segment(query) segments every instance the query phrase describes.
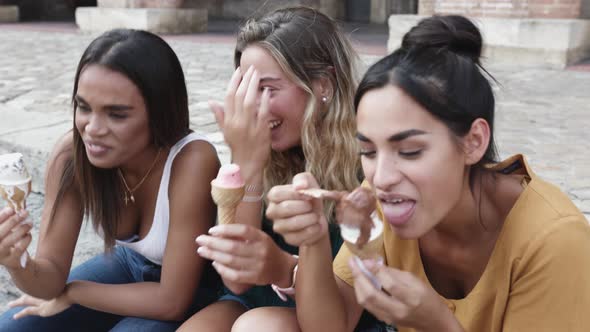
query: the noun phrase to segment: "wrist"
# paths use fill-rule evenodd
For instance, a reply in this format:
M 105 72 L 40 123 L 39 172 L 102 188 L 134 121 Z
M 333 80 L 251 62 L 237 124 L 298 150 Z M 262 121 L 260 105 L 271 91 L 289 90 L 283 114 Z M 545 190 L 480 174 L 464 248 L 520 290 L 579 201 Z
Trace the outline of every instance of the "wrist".
M 281 272 L 279 277 L 272 283 L 281 288 L 288 288 L 294 286 L 294 274 L 293 272 L 298 263 L 298 256 L 289 254 L 283 251 L 284 258 L 280 261 L 286 262 L 280 270 Z
M 74 302 L 72 296 L 73 283 L 75 283 L 75 281 L 65 285 L 65 287 L 62 293 L 59 297 L 63 300 L 73 304 Z
M 440 331 L 459 332 L 463 332 L 465 331 L 447 304 L 439 298 L 438 305 L 438 309 L 434 311 L 436 314 L 432 315 L 434 321 L 431 321 L 430 326 L 415 330 L 421 332 Z
M 31 268 L 35 263 L 34 259 L 29 255 L 27 254 L 26 264 L 22 265 L 19 258 L 19 262 L 14 266 L 10 265 L 4 265 L 7 271 L 10 275 L 16 275 L 24 273 L 27 273 L 24 271 L 32 270 Z
M 292 270 L 290 273 L 291 277 L 289 279 L 285 278 L 281 283 L 290 283 L 290 286 L 286 287 L 282 287 L 276 284 L 271 284 L 271 287 L 273 290 L 282 301 L 287 301 L 288 299 L 287 295 L 295 295 L 295 290 L 296 278 L 298 266 L 297 264 L 298 256 L 293 255 L 291 260 L 295 260 L 295 265 L 292 265 L 291 262 L 287 266 L 293 266 Z
M 262 185 L 263 179 L 264 165 L 251 164 L 253 163 L 246 161 L 242 162 L 238 160 L 234 160 L 233 163 L 239 165 L 240 169 L 240 174 L 247 185 L 252 184 L 258 185 Z

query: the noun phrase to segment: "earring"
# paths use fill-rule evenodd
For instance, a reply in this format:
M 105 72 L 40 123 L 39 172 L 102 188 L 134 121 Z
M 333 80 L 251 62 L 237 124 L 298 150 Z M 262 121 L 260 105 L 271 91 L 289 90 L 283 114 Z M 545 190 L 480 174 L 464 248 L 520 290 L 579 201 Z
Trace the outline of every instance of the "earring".
M 326 96 L 323 96 L 321 99 L 321 100 L 323 103 L 327 103 L 328 99 Z

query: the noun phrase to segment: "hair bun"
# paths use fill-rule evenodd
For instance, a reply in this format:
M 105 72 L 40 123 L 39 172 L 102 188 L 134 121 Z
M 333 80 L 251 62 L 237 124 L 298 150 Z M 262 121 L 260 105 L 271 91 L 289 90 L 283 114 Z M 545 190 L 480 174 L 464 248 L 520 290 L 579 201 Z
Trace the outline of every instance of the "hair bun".
M 480 31 L 470 20 L 463 16 L 455 15 L 448 15 L 446 16 L 433 16 L 422 20 L 405 34 L 402 41 L 402 48 L 406 49 L 427 48 L 433 48 L 446 49 L 457 54 L 471 58 L 474 62 L 479 63 L 479 59 L 481 55 L 483 41 Z

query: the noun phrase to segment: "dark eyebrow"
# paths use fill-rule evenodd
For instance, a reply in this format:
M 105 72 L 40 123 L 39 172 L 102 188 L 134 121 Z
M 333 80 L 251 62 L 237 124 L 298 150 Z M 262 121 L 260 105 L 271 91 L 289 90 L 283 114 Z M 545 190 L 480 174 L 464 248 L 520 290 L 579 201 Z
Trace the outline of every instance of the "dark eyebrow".
M 114 104 L 110 105 L 106 105 L 102 108 L 109 110 L 114 111 L 125 111 L 133 109 L 133 107 L 128 105 Z M 87 103 L 81 96 L 77 95 L 73 98 L 75 99 L 77 103 L 82 104 L 88 105 L 88 101 Z
M 367 137 L 362 134 L 358 132 L 356 134 L 357 139 L 364 142 L 370 142 L 370 141 Z
M 128 105 L 124 105 L 115 104 L 111 105 L 105 105 L 103 108 L 107 110 L 116 111 L 125 111 L 133 109 L 133 107 Z
M 393 142 L 398 142 L 408 138 L 412 136 L 428 134 L 427 132 L 421 130 L 415 129 L 411 129 L 393 135 L 388 138 L 388 141 Z M 356 136 L 358 140 L 365 142 L 371 142 L 369 138 L 358 132 L 357 132 Z
M 89 104 L 81 97 L 82 96 L 77 95 L 74 98 L 77 103 Z
M 427 132 L 421 130 L 415 129 L 411 129 L 393 135 L 388 138 L 388 141 L 393 142 L 398 142 L 408 138 L 412 136 L 421 135 L 427 134 Z

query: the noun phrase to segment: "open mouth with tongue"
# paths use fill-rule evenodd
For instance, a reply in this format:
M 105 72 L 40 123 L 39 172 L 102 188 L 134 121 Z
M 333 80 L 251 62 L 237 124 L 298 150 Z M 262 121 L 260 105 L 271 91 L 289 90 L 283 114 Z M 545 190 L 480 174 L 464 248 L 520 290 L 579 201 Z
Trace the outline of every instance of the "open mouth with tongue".
M 387 222 L 393 226 L 401 226 L 405 224 L 409 221 L 413 214 L 415 210 L 416 201 L 411 199 L 398 197 L 393 197 L 388 198 L 381 196 L 379 198 L 382 210 L 385 218 Z

